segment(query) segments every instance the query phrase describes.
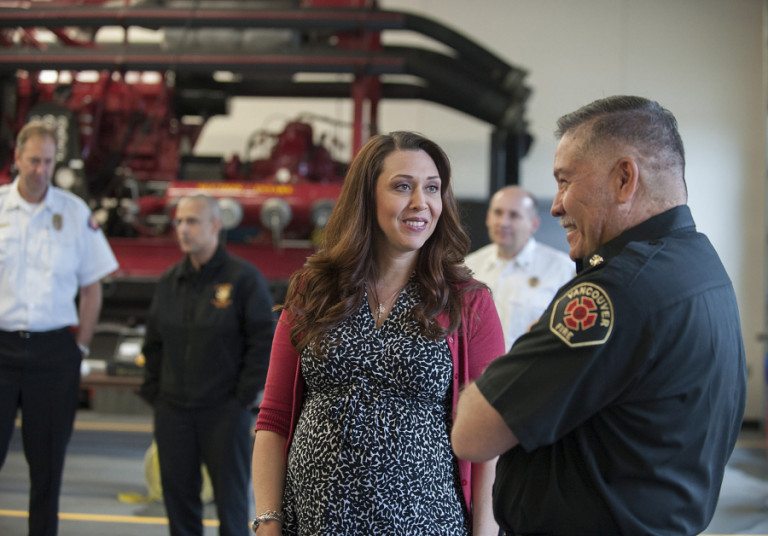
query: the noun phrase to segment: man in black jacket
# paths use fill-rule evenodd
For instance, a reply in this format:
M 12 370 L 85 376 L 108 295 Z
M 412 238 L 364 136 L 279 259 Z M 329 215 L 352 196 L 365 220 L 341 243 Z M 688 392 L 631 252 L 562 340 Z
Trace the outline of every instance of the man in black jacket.
M 219 243 L 221 220 L 217 201 L 207 196 L 183 197 L 176 208 L 175 224 L 178 242 L 186 257 L 167 271 L 158 282 L 149 315 L 143 352 L 146 359 L 145 380 L 140 392 L 154 407 L 155 429 L 164 499 L 172 535 L 202 535 L 201 463 L 205 463 L 211 478 L 222 536 L 247 535 L 248 497 L 252 416 L 250 410 L 265 381 L 274 326 L 271 297 L 264 276 L 252 265 L 228 254 Z
M 708 526 L 714 512 L 727 461 L 737 440 L 744 410 L 746 391 L 745 356 L 735 292 L 724 267 L 707 237 L 697 231 L 687 202 L 684 149 L 674 116 L 657 103 L 641 97 L 617 96 L 601 99 L 559 119 L 554 171 L 557 188 L 551 211 L 566 229 L 571 258 L 577 262 L 579 272 L 556 296 L 538 322 L 463 392 L 452 431 L 453 447 L 460 458 L 478 462 L 499 456 L 493 494 L 495 517 L 508 534 L 602 535 L 607 534 L 698 534 Z

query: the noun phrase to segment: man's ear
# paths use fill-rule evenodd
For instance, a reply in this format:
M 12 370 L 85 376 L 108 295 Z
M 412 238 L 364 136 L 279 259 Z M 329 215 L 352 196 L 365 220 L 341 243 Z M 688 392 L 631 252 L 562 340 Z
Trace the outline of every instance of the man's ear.
M 531 218 L 531 222 L 532 234 L 538 231 L 539 228 L 541 223 L 541 220 L 537 213 L 534 213 L 532 217 Z M 530 210 L 534 210 L 536 209 L 532 209 Z
M 639 168 L 635 159 L 631 157 L 622 157 L 617 163 L 615 168 L 618 200 L 621 204 L 631 201 L 639 187 Z

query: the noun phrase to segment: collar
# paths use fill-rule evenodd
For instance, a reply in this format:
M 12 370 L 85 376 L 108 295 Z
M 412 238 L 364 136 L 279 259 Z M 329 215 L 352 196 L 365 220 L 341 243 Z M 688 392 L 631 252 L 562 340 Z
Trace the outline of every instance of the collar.
M 631 228 L 626 230 L 618 236 L 598 248 L 599 249 L 582 260 L 578 263 L 578 271 L 589 266 L 589 259 L 594 255 L 599 255 L 606 261 L 616 256 L 631 242 L 657 239 L 681 230 L 695 231 L 695 224 L 690 209 L 687 205 L 680 205 L 652 217 Z
M 28 209 L 30 206 L 33 210 L 37 206 L 42 206 L 42 210 L 55 211 L 57 207 L 57 204 L 53 194 L 53 185 L 49 185 L 47 189 L 44 197 L 40 204 L 32 204 L 22 198 L 19 189 L 19 180 L 18 176 L 12 183 L 6 203 L 7 209 Z
M 178 274 L 178 278 L 182 279 L 186 279 L 198 277 L 206 277 L 216 272 L 226 261 L 226 253 L 222 245 L 220 243 L 209 261 L 201 266 L 199 271 L 195 269 L 190 260 L 188 255 L 186 255 L 180 267 Z
M 520 251 L 512 260 L 516 266 L 524 268 L 528 266 L 533 262 L 534 252 L 536 245 L 535 238 L 531 237 Z
M 494 244 L 493 254 L 488 261 L 488 267 L 491 268 L 498 266 L 503 266 L 508 264 L 512 264 L 517 267 L 524 268 L 530 265 L 533 260 L 536 243 L 535 239 L 532 236 L 526 243 L 516 256 L 510 259 L 504 259 L 499 256 L 499 246 Z

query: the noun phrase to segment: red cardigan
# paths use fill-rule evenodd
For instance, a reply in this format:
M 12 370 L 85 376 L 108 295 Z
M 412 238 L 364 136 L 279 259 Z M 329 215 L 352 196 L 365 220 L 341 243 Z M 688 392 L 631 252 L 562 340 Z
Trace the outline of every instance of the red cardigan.
M 477 378 L 491 361 L 504 353 L 504 340 L 499 318 L 489 291 L 483 288 L 465 293 L 461 324 L 457 331 L 448 335 L 447 339 L 453 362 L 453 385 L 452 398 L 454 419 L 460 388 Z M 256 430 L 268 430 L 287 437 L 286 456 L 299 415 L 303 400 L 304 380 L 301 372 L 299 354 L 290 339 L 292 321 L 289 314 L 284 311 L 279 320 L 273 340 L 270 363 L 262 402 L 256 425 Z M 458 460 L 461 484 L 467 509 L 471 512 L 472 468 L 470 462 Z M 445 312 L 437 317 L 441 325 L 447 327 L 448 317 Z

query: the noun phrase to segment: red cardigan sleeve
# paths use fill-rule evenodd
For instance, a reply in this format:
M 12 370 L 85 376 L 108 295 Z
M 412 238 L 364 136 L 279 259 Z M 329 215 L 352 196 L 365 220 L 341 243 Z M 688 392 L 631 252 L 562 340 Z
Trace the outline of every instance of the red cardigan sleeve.
M 469 378 L 473 380 L 480 376 L 490 362 L 505 353 L 503 332 L 497 311 L 490 292 L 484 289 L 475 293 L 466 318 L 468 326 L 467 335 Z
M 286 437 L 290 437 L 294 400 L 294 394 L 295 380 L 299 364 L 299 355 L 291 340 L 292 321 L 289 314 L 283 310 L 279 319 L 273 340 L 265 388 L 256 425 L 256 430 L 269 430 L 280 434 Z
M 458 338 L 449 336 L 449 344 L 452 348 L 455 372 L 453 390 L 453 410 L 452 414 L 454 418 L 459 395 L 459 390 L 479 376 L 491 361 L 504 353 L 504 339 L 500 321 L 490 293 L 485 287 L 465 294 L 463 304 L 462 325 L 459 329 Z M 463 460 L 458 460 L 458 466 L 463 495 L 468 511 L 472 512 L 472 481 L 473 463 Z

